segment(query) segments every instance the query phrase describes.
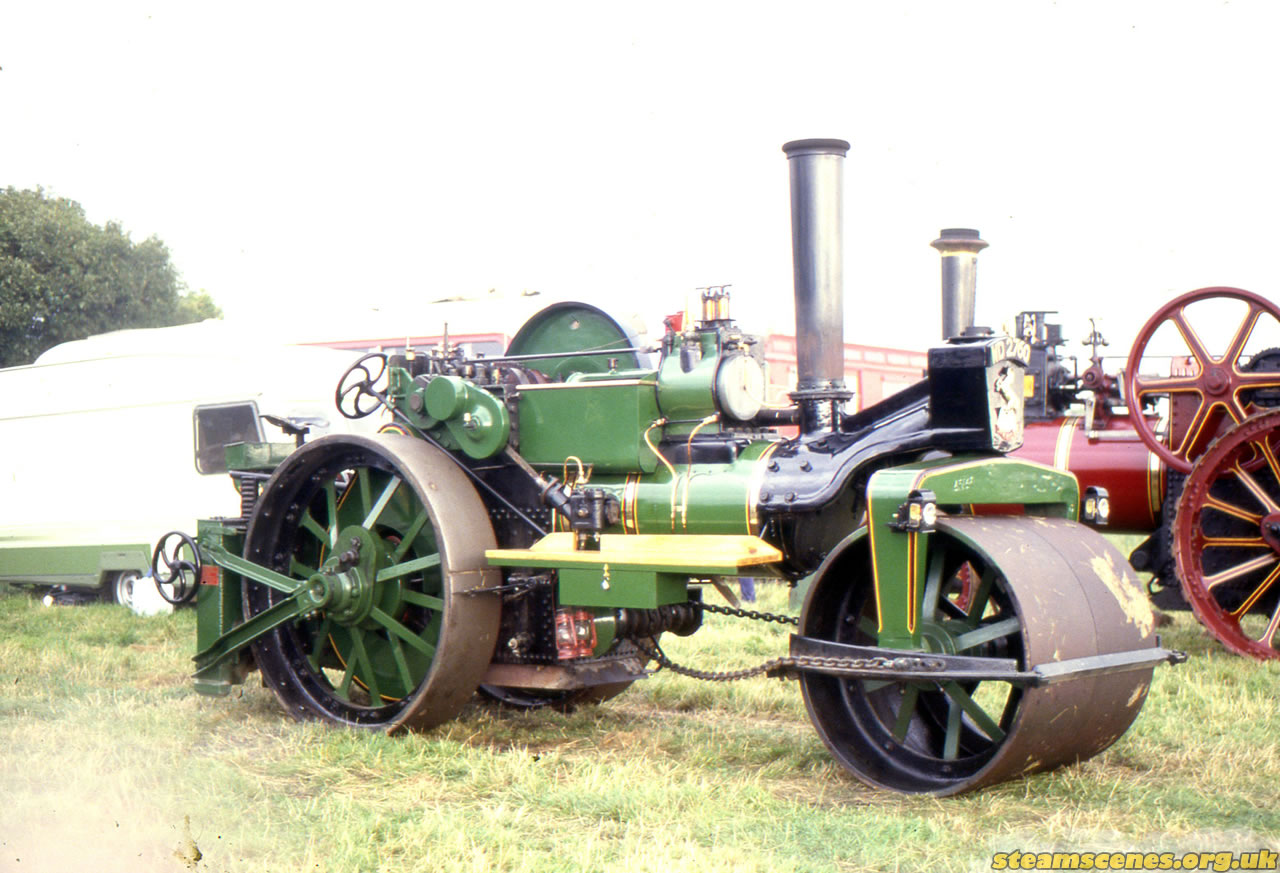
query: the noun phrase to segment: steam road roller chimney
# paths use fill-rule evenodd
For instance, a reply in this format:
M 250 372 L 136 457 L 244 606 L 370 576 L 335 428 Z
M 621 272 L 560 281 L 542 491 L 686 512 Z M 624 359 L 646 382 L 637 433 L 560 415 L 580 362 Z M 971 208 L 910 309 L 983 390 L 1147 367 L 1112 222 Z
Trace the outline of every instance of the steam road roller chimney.
M 978 253 L 989 245 L 981 239 L 978 230 L 962 228 L 941 229 L 940 237 L 930 244 L 941 253 L 942 269 L 941 280 L 942 334 L 943 341 L 962 334 L 974 324 L 976 296 L 976 262 Z
M 784 144 L 790 171 L 798 386 L 790 396 L 801 411 L 800 429 L 805 433 L 838 429 L 840 405 L 851 396 L 844 383 L 842 256 L 842 168 L 850 143 L 836 139 L 805 139 Z

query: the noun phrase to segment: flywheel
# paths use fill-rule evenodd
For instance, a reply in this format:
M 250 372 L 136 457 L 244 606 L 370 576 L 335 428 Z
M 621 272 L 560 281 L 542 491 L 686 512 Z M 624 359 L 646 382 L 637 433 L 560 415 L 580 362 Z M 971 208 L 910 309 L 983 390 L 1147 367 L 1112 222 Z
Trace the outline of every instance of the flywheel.
M 611 369 L 613 363 L 624 370 L 648 366 L 648 355 L 636 352 L 638 338 L 609 314 L 594 306 L 579 302 L 565 302 L 551 305 L 537 313 L 526 322 L 512 339 L 506 351 L 506 356 L 531 356 L 526 366 L 541 373 L 553 381 L 560 381 L 575 373 L 603 373 Z
M 1149 449 L 1171 468 L 1188 473 L 1212 440 L 1237 423 L 1274 403 L 1274 394 L 1280 387 L 1280 374 L 1271 366 L 1263 366 L 1265 351 L 1259 353 L 1251 344 L 1276 336 L 1280 328 L 1280 308 L 1261 295 L 1238 288 L 1210 287 L 1186 293 L 1162 306 L 1141 329 L 1130 352 L 1125 371 L 1125 397 L 1132 426 Z M 1183 358 L 1183 366 L 1167 377 L 1142 372 L 1161 332 L 1177 351 L 1174 358 Z M 1228 300 L 1245 307 L 1228 331 L 1223 328 L 1223 313 L 1215 320 L 1201 314 L 1199 331 L 1192 321 L 1189 310 L 1208 301 L 1218 305 Z M 1171 433 L 1160 435 L 1144 412 L 1145 405 L 1161 400 L 1167 401 Z M 1234 321 L 1227 312 L 1224 323 Z

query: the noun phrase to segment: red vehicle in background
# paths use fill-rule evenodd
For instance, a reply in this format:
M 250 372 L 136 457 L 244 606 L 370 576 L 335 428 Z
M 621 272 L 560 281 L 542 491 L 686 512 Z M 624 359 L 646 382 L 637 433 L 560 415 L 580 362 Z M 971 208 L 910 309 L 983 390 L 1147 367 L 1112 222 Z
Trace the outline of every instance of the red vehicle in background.
M 1062 327 L 1045 320 L 1053 312 L 1027 311 L 1017 315 L 1016 333 L 1032 347 L 1024 389 L 1026 425 L 1024 443 L 1015 455 L 1076 474 L 1082 490 L 1081 516 L 1116 532 L 1148 535 L 1129 557 L 1135 568 L 1152 574 L 1150 589 L 1155 603 L 1165 608 L 1191 608 L 1204 626 L 1231 651 L 1259 659 L 1280 659 L 1280 308 L 1259 294 L 1233 287 L 1208 287 L 1185 293 L 1159 308 L 1139 331 L 1122 369 L 1108 373 L 1101 350 L 1108 343 L 1095 328 L 1085 342 L 1092 350 L 1086 367 L 1063 353 Z M 976 255 L 986 245 L 974 230 L 946 229 L 933 245 L 942 253 L 943 334 L 952 335 L 985 330 L 973 327 Z

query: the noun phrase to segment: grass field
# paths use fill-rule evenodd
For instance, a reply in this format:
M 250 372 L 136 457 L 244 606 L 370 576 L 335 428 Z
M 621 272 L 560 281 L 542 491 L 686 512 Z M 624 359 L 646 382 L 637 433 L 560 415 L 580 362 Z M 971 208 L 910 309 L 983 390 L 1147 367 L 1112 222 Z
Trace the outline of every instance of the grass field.
M 604 705 L 571 713 L 498 711 L 475 703 L 456 721 L 426 735 L 391 738 L 292 722 L 253 675 L 240 694 L 220 700 L 196 696 L 186 679 L 194 637 L 194 614 L 142 619 L 111 605 L 44 608 L 36 598 L 18 592 L 0 598 L 0 871 L 658 871 L 987 870 L 995 852 L 1038 850 L 1219 852 L 1280 848 L 1280 663 L 1258 664 L 1228 655 L 1185 614 L 1164 630 L 1166 643 L 1191 654 L 1186 666 L 1159 669 L 1145 710 L 1129 733 L 1105 754 L 1083 764 L 956 799 L 903 798 L 867 790 L 836 768 L 809 725 L 796 684 L 762 678 L 716 686 L 660 672 Z M 710 669 L 743 668 L 785 651 L 786 629 L 709 615 L 707 630 L 664 645 L 672 658 Z M 785 593 L 770 585 L 763 608 L 785 610 Z

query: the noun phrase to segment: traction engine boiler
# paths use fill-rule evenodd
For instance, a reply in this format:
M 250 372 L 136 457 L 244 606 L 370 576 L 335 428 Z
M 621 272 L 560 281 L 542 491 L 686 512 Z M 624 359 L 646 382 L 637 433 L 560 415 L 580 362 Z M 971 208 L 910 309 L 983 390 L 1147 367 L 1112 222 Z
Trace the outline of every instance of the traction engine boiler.
M 156 546 L 156 576 L 198 575 L 196 687 L 222 695 L 256 667 L 290 715 L 376 730 L 427 729 L 453 717 L 475 693 L 516 707 L 569 706 L 606 700 L 658 667 L 712 680 L 766 674 L 797 679 L 814 727 L 839 764 L 871 785 L 902 792 L 953 794 L 1091 757 L 1115 742 L 1139 714 L 1155 665 L 1179 656 L 1159 647 L 1147 602 L 1124 556 L 1076 519 L 1080 500 L 1075 476 L 1046 465 L 1002 456 L 1021 444 L 1027 343 L 1011 337 L 960 338 L 930 352 L 927 379 L 855 415 L 844 411 L 841 251 L 843 140 L 802 140 L 784 145 L 790 168 L 799 382 L 787 409 L 765 408 L 756 340 L 731 320 L 727 296 L 710 292 L 696 324 L 669 324 L 653 362 L 609 316 L 589 304 L 553 305 L 526 322 L 501 358 L 468 357 L 455 348 L 362 357 L 340 382 L 335 401 L 350 418 L 385 411 L 391 420 L 378 437 L 328 436 L 278 454 L 269 446 L 241 446 L 230 460 L 245 499 L 240 518 L 201 521 L 196 538 L 169 534 Z M 707 611 L 795 624 L 788 650 L 754 670 L 719 675 L 675 664 L 662 651 L 662 635 L 696 633 Z M 714 603 L 727 581 L 743 575 L 812 580 L 800 617 L 750 615 Z

